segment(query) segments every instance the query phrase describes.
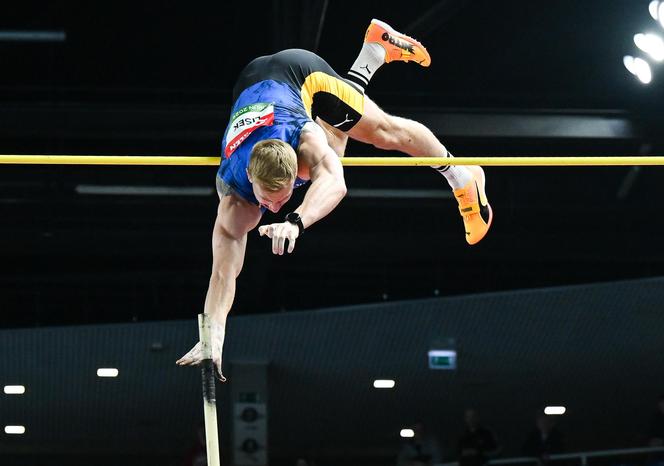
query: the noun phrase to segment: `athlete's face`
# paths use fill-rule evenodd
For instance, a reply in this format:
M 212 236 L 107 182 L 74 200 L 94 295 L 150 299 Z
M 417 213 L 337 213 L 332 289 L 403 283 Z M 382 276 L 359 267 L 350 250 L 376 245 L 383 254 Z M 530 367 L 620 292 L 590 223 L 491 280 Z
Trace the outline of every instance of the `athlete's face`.
M 270 191 L 263 188 L 258 182 L 257 182 L 252 184 L 254 194 L 260 205 L 275 213 L 279 211 L 284 204 L 291 198 L 293 191 L 292 185 L 277 191 Z

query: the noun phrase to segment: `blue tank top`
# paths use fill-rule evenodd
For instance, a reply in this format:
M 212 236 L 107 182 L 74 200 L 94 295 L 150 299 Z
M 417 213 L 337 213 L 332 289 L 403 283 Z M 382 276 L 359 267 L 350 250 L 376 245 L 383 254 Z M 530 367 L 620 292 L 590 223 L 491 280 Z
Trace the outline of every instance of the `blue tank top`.
M 240 93 L 231 110 L 231 118 L 222 140 L 222 159 L 217 176 L 232 188 L 241 197 L 253 204 L 259 204 L 253 193 L 252 186 L 246 174 L 252 148 L 257 142 L 267 139 L 278 139 L 290 144 L 297 152 L 301 130 L 305 124 L 312 121 L 306 112 L 299 92 L 286 83 L 270 80 L 263 80 L 252 85 Z M 306 180 L 297 178 L 294 184 L 295 188 L 305 184 Z

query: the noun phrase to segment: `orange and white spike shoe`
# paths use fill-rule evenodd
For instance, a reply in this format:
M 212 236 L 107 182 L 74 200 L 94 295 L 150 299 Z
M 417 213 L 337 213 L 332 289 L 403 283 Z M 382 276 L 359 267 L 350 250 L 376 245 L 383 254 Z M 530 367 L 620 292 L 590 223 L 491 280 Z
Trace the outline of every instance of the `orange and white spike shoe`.
M 431 58 L 425 47 L 418 41 L 406 35 L 396 31 L 386 23 L 373 18 L 366 32 L 364 42 L 367 43 L 379 43 L 385 50 L 385 62 L 388 63 L 392 61 L 402 61 L 406 62 L 413 61 L 425 67 L 429 66 L 431 62 Z
M 485 192 L 485 177 L 483 169 L 478 166 L 467 166 L 468 170 L 472 173 L 473 177 L 472 181 L 462 188 L 454 190 L 454 195 L 459 204 L 459 210 L 463 218 L 467 242 L 472 245 L 478 243 L 487 233 L 491 225 L 493 218 L 493 213 Z

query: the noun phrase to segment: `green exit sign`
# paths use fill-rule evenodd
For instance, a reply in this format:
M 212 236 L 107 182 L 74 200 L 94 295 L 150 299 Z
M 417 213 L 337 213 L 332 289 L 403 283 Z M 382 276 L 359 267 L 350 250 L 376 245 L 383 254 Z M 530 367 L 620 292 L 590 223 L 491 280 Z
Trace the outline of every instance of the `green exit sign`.
M 457 365 L 457 354 L 455 350 L 430 350 L 428 353 L 429 368 L 439 370 L 455 370 Z

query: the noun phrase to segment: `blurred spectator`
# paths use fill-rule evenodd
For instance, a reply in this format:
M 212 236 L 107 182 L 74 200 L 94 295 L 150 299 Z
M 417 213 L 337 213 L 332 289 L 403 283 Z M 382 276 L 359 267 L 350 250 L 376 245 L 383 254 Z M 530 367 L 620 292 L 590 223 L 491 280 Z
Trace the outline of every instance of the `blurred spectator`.
M 664 395 L 661 395 L 658 400 L 657 407 L 651 419 L 648 435 L 649 440 L 648 442 L 650 447 L 659 447 L 664 446 Z
M 561 432 L 557 428 L 555 424 L 555 419 L 551 416 L 540 413 L 537 417 L 535 423 L 535 427 L 527 437 L 522 448 L 522 453 L 526 456 L 539 458 L 541 462 L 546 462 L 551 454 L 561 453 L 563 450 L 563 437 Z
M 424 424 L 418 423 L 412 428 L 414 432 L 414 437 L 407 439 L 400 451 L 397 458 L 397 466 L 430 466 L 433 464 L 442 462 L 439 444 L 436 438 L 425 430 Z
M 662 395 L 658 398 L 657 407 L 651 418 L 648 433 L 648 445 L 651 447 L 664 447 L 664 395 Z M 660 452 L 655 452 L 650 454 L 646 462 L 647 466 L 664 466 L 664 455 Z
M 305 458 L 297 458 L 295 462 L 295 466 L 314 466 L 314 463 L 306 460 Z
M 458 441 L 459 466 L 481 466 L 487 463 L 488 460 L 496 456 L 500 450 L 494 434 L 491 430 L 481 425 L 478 412 L 473 409 L 467 409 L 464 414 L 465 428 Z
M 196 438 L 193 446 L 189 450 L 185 458 L 184 466 L 207 466 L 206 436 L 204 424 L 200 423 L 196 430 Z

